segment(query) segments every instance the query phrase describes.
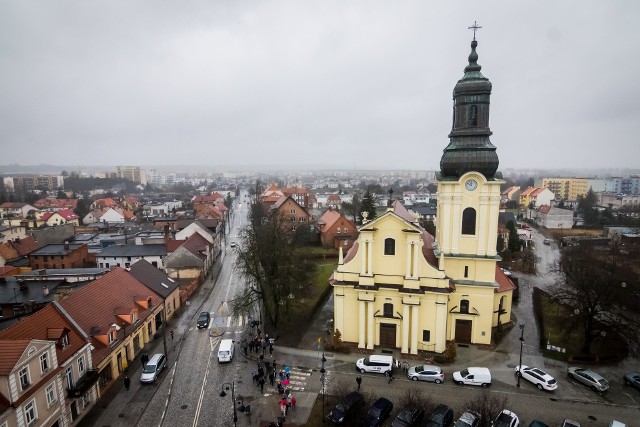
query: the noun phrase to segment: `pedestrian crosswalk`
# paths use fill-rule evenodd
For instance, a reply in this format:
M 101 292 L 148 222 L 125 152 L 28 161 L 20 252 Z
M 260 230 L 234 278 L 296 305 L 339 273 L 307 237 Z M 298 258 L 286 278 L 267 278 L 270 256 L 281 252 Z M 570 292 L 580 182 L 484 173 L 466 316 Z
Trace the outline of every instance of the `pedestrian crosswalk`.
M 305 387 L 307 386 L 311 376 L 312 370 L 305 368 L 291 368 L 290 371 L 289 382 L 290 380 L 290 389 L 294 391 L 304 391 Z
M 229 334 L 240 333 L 244 332 L 244 329 L 248 323 L 248 319 L 247 316 L 216 316 L 216 313 L 211 313 L 211 320 L 207 328 L 211 330 L 224 331 L 225 334 Z M 188 330 L 192 330 L 196 328 L 194 324 Z

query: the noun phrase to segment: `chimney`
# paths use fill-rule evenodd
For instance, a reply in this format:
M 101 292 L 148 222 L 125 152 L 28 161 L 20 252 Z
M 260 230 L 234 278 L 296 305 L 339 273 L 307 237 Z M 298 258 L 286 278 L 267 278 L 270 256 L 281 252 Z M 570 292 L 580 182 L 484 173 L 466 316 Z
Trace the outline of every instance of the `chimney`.
M 393 190 L 391 187 L 389 190 L 388 208 L 392 208 L 393 196 Z
M 169 225 L 167 222 L 164 226 L 164 240 L 165 246 L 167 245 L 170 239 L 169 238 Z
M 45 297 L 49 295 L 49 289 L 47 285 L 44 285 L 43 288 L 43 294 Z

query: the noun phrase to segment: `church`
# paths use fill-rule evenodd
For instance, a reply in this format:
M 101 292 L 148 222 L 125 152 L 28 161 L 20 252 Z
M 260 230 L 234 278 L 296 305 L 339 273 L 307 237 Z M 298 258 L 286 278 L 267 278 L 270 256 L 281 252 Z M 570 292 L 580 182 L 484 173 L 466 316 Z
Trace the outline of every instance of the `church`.
M 371 350 L 375 348 L 398 349 L 405 354 L 416 354 L 420 351 L 444 352 L 448 339 L 459 343 L 490 344 L 493 329 L 510 321 L 513 285 L 496 264 L 501 259 L 496 250 L 502 173 L 497 172 L 499 162 L 495 147 L 490 141 L 489 112 L 492 83 L 482 75 L 476 51 L 477 43 L 474 37 L 464 74 L 453 89 L 453 122 L 448 145 L 444 150 L 437 175 L 438 193 L 436 236 L 432 236 L 419 226 L 417 220 L 397 201 L 391 203 L 386 212 L 360 226 L 358 239 L 344 257 L 341 250 L 337 267 L 330 279 L 334 295 L 334 327 L 341 332 L 343 342 L 357 343 L 358 347 Z

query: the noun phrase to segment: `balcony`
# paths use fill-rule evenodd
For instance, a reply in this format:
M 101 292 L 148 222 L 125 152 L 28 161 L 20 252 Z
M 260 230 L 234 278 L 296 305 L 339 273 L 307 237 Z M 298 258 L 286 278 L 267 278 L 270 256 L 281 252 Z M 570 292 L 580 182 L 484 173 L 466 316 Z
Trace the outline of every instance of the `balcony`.
M 67 388 L 68 395 L 66 396 L 69 398 L 75 398 L 82 397 L 89 389 L 92 386 L 97 382 L 99 378 L 99 374 L 98 370 L 87 370 L 85 374 L 81 377 L 78 380 L 72 387 Z

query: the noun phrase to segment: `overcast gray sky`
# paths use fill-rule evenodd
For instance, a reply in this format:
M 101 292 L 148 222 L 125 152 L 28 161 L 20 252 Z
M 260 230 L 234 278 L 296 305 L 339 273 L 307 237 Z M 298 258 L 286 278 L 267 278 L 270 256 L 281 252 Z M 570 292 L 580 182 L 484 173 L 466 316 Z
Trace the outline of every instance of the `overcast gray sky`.
M 473 33 L 466 29 L 476 20 L 483 28 L 477 33 L 479 61 L 483 74 L 493 82 L 491 113 L 492 142 L 498 147 L 501 168 L 640 167 L 640 76 L 639 33 L 640 1 L 407 1 L 403 0 L 373 1 L 45 1 L 7 0 L 0 2 L 0 164 L 115 165 L 229 164 L 315 167 L 436 169 L 451 128 L 453 88 L 466 66 Z

